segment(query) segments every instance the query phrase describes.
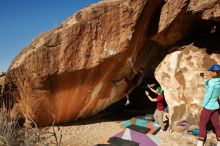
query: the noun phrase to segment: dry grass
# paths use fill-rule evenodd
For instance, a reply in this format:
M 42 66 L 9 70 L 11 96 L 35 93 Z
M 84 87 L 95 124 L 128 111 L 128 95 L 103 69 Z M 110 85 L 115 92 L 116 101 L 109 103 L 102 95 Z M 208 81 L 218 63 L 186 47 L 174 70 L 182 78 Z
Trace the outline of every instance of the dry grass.
M 48 111 L 50 113 L 54 120 L 52 126 L 51 125 L 52 130 L 45 130 L 45 129 L 41 131 L 42 133 L 42 138 L 44 142 L 47 142 L 46 146 L 47 145 L 54 146 L 62 146 L 62 137 L 63 139 L 62 128 L 61 130 L 60 126 L 54 126 L 55 124 L 55 115 Z
M 0 107 L 0 146 L 46 146 L 51 145 L 45 142 L 49 139 L 53 139 L 53 145 L 60 146 L 61 146 L 62 141 L 62 135 L 61 131 L 59 127 L 57 129 L 53 126 L 53 130 L 52 132 L 46 131 L 40 131 L 36 124 L 32 119 L 27 116 L 25 116 L 25 118 L 31 121 L 34 125 L 33 127 L 29 126 L 23 127 L 19 127 L 18 122 L 19 121 L 15 119 L 11 119 L 9 116 L 9 113 L 3 105 L 1 109 Z
M 19 145 L 17 144 L 22 143 L 22 139 L 24 139 L 24 137 L 22 129 L 19 129 L 17 125 L 17 121 L 9 118 L 7 110 L 5 108 L 1 108 L 3 109 L 0 109 L 0 145 Z

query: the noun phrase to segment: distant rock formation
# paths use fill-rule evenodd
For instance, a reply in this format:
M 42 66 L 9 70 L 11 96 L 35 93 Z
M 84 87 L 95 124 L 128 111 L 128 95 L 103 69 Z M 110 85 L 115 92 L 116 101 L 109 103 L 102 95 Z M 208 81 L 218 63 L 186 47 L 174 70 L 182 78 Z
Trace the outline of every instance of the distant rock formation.
M 48 125 L 54 122 L 61 123 L 77 119 L 81 117 L 87 117 L 95 114 L 123 98 L 125 90 L 128 86 L 124 78 L 129 78 L 135 74 L 132 71 L 132 66 L 142 68 L 146 77 L 153 77 L 155 69 L 155 77 L 165 90 L 165 95 L 171 112 L 170 116 L 171 122 L 186 119 L 196 123 L 197 111 L 199 107 L 204 89 L 202 80 L 199 74 L 205 70 L 210 64 L 215 62 L 220 63 L 219 56 L 219 47 L 215 47 L 216 38 L 219 38 L 220 8 L 220 2 L 217 0 L 184 0 L 180 1 L 176 0 L 156 0 L 152 1 L 148 0 L 104 0 L 85 8 L 66 20 L 58 27 L 40 35 L 26 48 L 21 51 L 13 61 L 7 73 L 8 84 L 12 85 L 16 103 L 11 110 L 14 115 L 21 114 L 27 119 L 32 118 L 39 126 Z M 209 40 L 208 44 L 203 42 L 199 40 Z
M 3 91 L 5 86 L 5 81 L 6 75 L 5 77 L 5 72 L 1 72 L 3 73 L 0 73 L 0 95 L 2 96 L 3 95 Z

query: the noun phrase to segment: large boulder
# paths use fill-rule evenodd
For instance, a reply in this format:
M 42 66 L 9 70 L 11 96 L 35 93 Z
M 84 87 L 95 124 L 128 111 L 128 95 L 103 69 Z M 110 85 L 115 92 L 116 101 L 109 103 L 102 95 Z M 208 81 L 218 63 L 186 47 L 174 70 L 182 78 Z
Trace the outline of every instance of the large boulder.
M 220 21 L 220 1 L 218 0 L 180 0 L 167 0 L 167 1 L 163 6 L 161 10 L 158 26 L 158 30 L 157 32 L 151 39 L 157 42 L 163 46 L 164 47 L 168 47 L 168 48 L 172 46 L 177 42 L 181 40 L 185 37 L 190 34 L 199 27 L 200 27 L 200 23 L 202 20 L 205 21 L 211 20 L 216 22 L 219 23 Z M 214 23 L 212 23 L 212 24 L 214 28 Z M 200 36 L 195 36 L 198 37 Z
M 188 11 L 193 12 L 191 13 L 196 14 L 200 17 L 205 20 L 212 20 L 220 22 L 220 1 L 218 0 L 191 0 L 188 7 Z
M 204 92 L 204 80 L 200 75 L 208 73 L 204 71 L 213 63 L 217 63 L 220 64 L 220 57 L 219 44 L 220 26 L 219 22 L 220 14 L 220 0 L 181 0 L 183 1 L 175 0 L 168 0 L 162 7 L 158 24 L 158 31 L 153 35 L 151 39 L 164 47 L 167 51 L 165 57 L 161 62 L 155 71 L 155 77 L 164 89 L 166 100 L 169 106 L 170 112 L 170 122 L 171 124 L 177 121 L 186 120 L 191 123 L 198 124 L 199 117 L 199 111 L 201 108 L 201 103 Z
M 220 54 L 213 53 L 208 55 L 207 50 L 208 50 L 207 46 L 203 46 L 203 45 L 205 41 L 208 45 L 210 40 L 204 40 L 201 42 L 194 43 L 178 48 L 179 50 L 173 52 L 167 55 L 157 68 L 155 72 L 155 76 L 161 85 L 163 87 L 167 103 L 168 103 L 170 112 L 170 122 L 173 123 L 184 120 L 194 124 L 198 124 L 199 117 L 200 112 L 202 99 L 205 91 L 203 74 L 206 76 L 208 73 L 207 69 L 211 64 L 216 63 L 220 64 Z M 205 48 L 201 48 L 202 46 Z
M 26 119 L 33 120 L 39 125 L 43 125 L 52 124 L 54 120 L 58 123 L 74 120 L 83 117 L 91 116 L 95 114 L 123 98 L 126 90 L 129 86 L 125 78 L 131 78 L 134 74 L 132 67 L 141 67 L 146 78 L 153 78 L 154 72 L 156 68 L 156 78 L 165 90 L 166 99 L 170 108 L 170 121 L 174 122 L 181 119 L 186 119 L 193 122 L 198 122 L 192 118 L 198 116 L 197 112 L 200 106 L 202 96 L 204 91 L 203 80 L 199 75 L 212 63 L 219 62 L 219 47 L 214 38 L 219 38 L 219 0 L 181 0 L 153 0 L 101 0 L 103 1 L 85 8 L 63 22 L 60 26 L 40 35 L 27 47 L 22 50 L 13 61 L 7 73 L 8 86 L 13 89 L 13 93 L 7 92 L 14 97 L 15 104 L 13 106 L 11 113 L 25 117 Z M 203 43 L 202 39 L 212 43 Z M 194 93 L 196 88 L 199 93 Z
M 43 125 L 52 124 L 54 120 L 58 123 L 69 121 L 76 119 L 93 115 L 104 109 L 110 105 L 118 101 L 124 97 L 124 92 L 127 87 L 127 82 L 122 79 L 134 75 L 131 69 L 133 64 L 140 66 L 135 61 L 138 53 L 142 51 L 140 48 L 146 40 L 145 35 L 146 30 L 150 28 L 148 25 L 156 10 L 162 6 L 162 0 L 151 1 L 143 0 L 105 0 L 85 8 L 69 18 L 58 27 L 48 32 L 43 33 L 33 40 L 29 46 L 23 49 L 13 61 L 7 73 L 8 79 L 8 84 L 12 84 L 13 87 L 17 88 L 19 94 L 16 98 L 16 103 L 12 109 L 12 113 L 20 113 L 27 119 L 33 120 L 39 125 Z M 121 81 L 115 86 L 115 81 Z

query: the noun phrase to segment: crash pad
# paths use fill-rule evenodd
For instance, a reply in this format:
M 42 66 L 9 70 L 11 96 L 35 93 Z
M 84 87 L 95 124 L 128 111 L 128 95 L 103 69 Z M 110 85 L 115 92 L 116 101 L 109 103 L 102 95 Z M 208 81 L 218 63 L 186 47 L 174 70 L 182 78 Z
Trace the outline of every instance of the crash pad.
M 157 135 L 147 134 L 148 137 L 149 135 L 149 139 L 150 137 L 152 141 L 153 140 L 158 146 L 160 143 L 160 139 Z
M 148 128 L 150 129 L 150 131 L 146 133 L 151 134 L 155 134 L 160 127 L 155 121 L 150 121 L 142 119 L 134 118 L 131 119 L 126 121 L 121 122 L 120 126 L 123 130 L 124 129 L 131 125 L 135 125 Z
M 139 126 L 134 124 L 127 126 L 127 128 L 131 129 L 137 132 L 144 133 L 142 134 L 146 134 L 152 129 L 150 129 L 146 127 Z
M 107 141 L 111 144 L 117 146 L 139 146 L 139 143 L 138 143 L 134 141 L 127 140 L 123 139 L 120 137 L 112 137 Z
M 124 137 L 124 134 L 128 135 L 126 134 L 130 133 L 130 138 L 131 138 L 130 140 L 135 142 L 140 144 L 138 145 L 141 146 L 158 146 L 148 135 L 141 133 L 135 131 L 127 128 L 127 129 L 122 131 L 118 133 L 114 136 L 112 137 L 116 137 L 120 138 Z

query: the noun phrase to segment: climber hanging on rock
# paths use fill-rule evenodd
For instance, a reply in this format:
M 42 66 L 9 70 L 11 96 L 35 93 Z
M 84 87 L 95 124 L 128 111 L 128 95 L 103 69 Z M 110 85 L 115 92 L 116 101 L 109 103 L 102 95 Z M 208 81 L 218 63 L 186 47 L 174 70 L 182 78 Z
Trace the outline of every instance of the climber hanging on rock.
M 135 67 L 134 63 L 134 59 L 132 58 L 128 60 L 129 66 L 131 70 L 132 74 L 131 76 L 126 76 L 123 78 L 118 80 L 114 80 L 113 82 L 115 85 L 119 85 L 122 81 L 125 81 L 127 85 L 127 87 L 125 91 L 125 96 L 127 100 L 125 104 L 126 105 L 130 104 L 130 102 L 129 97 L 133 90 L 138 86 L 140 86 L 143 81 L 144 78 L 143 69 L 139 68 L 140 67 Z
M 126 105 L 130 104 L 130 102 L 129 97 L 133 90 L 138 86 L 140 86 L 143 80 L 142 75 L 143 77 L 142 73 L 143 74 L 142 70 L 138 69 L 134 69 L 136 70 L 135 76 L 131 79 L 133 80 L 131 80 L 127 78 L 125 78 L 126 83 L 127 81 L 128 86 L 126 91 L 125 92 L 126 96 L 125 94 L 127 100 L 125 104 Z M 135 77 L 136 75 L 138 79 L 135 81 Z

